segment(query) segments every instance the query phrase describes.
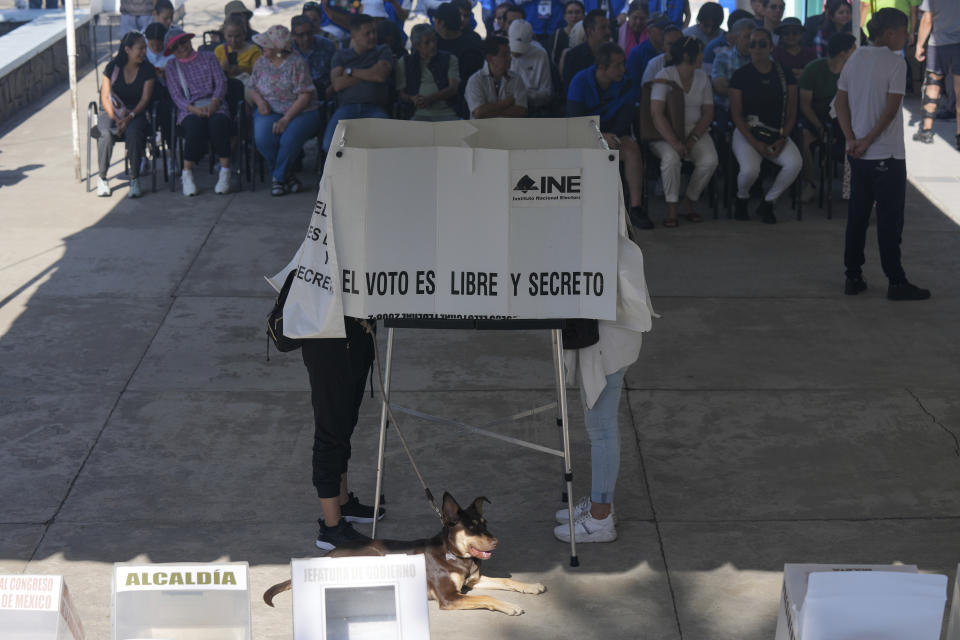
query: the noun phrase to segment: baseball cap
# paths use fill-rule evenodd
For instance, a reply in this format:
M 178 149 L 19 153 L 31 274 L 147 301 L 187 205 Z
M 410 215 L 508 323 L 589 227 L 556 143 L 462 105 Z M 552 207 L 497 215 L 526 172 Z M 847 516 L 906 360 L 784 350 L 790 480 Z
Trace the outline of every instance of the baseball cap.
M 164 41 L 163 53 L 166 55 L 170 55 L 173 47 L 177 42 L 185 38 L 189 39 L 194 37 L 195 34 L 185 32 L 178 27 L 173 26 L 167 32 Z
M 665 13 L 656 13 L 651 15 L 647 23 L 647 27 L 657 28 L 662 30 L 671 25 L 674 24 Z
M 508 35 L 510 50 L 513 53 L 525 54 L 529 51 L 533 37 L 533 31 L 532 26 L 525 20 L 519 19 L 512 22 L 508 30 Z

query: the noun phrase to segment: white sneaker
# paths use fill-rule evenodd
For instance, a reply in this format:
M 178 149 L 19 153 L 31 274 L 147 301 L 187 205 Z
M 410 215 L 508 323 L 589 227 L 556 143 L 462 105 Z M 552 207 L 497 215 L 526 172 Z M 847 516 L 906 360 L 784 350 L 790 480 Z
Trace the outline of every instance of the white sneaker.
M 129 183 L 129 187 L 128 198 L 136 198 L 141 197 L 142 193 L 139 180 L 138 178 L 132 178 Z
M 102 178 L 98 176 L 97 181 L 97 193 L 98 197 L 108 197 L 112 194 L 111 189 L 107 181 Z
M 801 202 L 808 203 L 814 200 L 818 195 L 818 189 L 811 183 L 805 182 L 802 189 L 801 196 Z
M 197 194 L 197 188 L 194 182 L 192 171 L 184 170 L 181 175 L 182 191 L 184 196 L 192 196 Z
M 611 542 L 617 539 L 617 535 L 612 514 L 601 520 L 594 519 L 588 510 L 581 514 L 574 522 L 574 534 L 576 543 Z M 560 524 L 554 528 L 554 537 L 563 542 L 570 542 L 570 524 Z
M 230 192 L 231 172 L 229 168 L 220 167 L 217 183 L 214 188 L 214 192 L 218 194 L 226 194 Z
M 589 512 L 592 505 L 592 501 L 590 496 L 583 496 L 574 506 L 574 518 L 575 520 L 580 517 L 583 513 Z M 569 522 L 569 510 L 565 508 L 557 511 L 555 515 L 556 522 L 565 524 Z M 611 503 L 611 516 L 613 515 L 614 511 L 613 505 Z

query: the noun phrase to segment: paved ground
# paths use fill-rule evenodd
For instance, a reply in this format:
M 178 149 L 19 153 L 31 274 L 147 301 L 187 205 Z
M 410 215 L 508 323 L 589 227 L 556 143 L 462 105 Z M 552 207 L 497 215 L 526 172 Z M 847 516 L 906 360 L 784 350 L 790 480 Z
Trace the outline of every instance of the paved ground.
M 617 497 L 620 539 L 614 544 L 580 548 L 581 568 L 570 569 L 566 547 L 551 537 L 552 511 L 560 506 L 557 460 L 435 426 L 408 422 L 406 431 L 431 485 L 468 501 L 480 493 L 490 497 L 489 521 L 503 541 L 489 572 L 543 582 L 550 590 L 541 596 L 509 596 L 528 611 L 518 619 L 487 612 L 430 612 L 433 637 L 511 638 L 612 638 L 769 640 L 773 635 L 783 562 L 903 562 L 955 576 L 960 518 L 960 399 L 960 286 L 958 279 L 960 184 L 949 124 L 939 126 L 944 137 L 930 148 L 910 148 L 911 181 L 904 251 L 909 276 L 935 293 L 929 303 L 887 303 L 872 236 L 866 274 L 872 289 L 854 299 L 841 296 L 842 206 L 833 221 L 809 207 L 802 222 L 791 221 L 784 205 L 776 227 L 719 220 L 649 233 L 642 238 L 655 305 L 662 315 L 631 372 L 621 408 L 623 463 Z M 261 277 L 282 267 L 298 243 L 311 211 L 310 193 L 272 200 L 264 190 L 214 197 L 212 176 L 200 175 L 201 195 L 190 200 L 164 191 L 130 202 L 121 186 L 112 199 L 98 199 L 72 180 L 67 96 L 60 94 L 0 137 L 0 517 L 0 572 L 64 573 L 91 638 L 108 638 L 110 569 L 113 561 L 250 561 L 255 637 L 291 638 L 289 597 L 271 611 L 258 600 L 263 588 L 287 576 L 289 557 L 312 555 L 318 505 L 309 483 L 311 417 L 305 373 L 297 353 L 266 358 L 263 320 L 273 297 Z M 480 422 L 549 401 L 552 386 L 546 336 L 404 331 L 397 334 L 396 401 L 406 406 Z M 388 516 L 382 534 L 408 538 L 432 533 L 436 524 L 396 441 L 388 450 Z M 377 404 L 367 399 L 355 443 L 355 489 L 367 499 L 372 493 Z M 578 410 L 572 411 L 578 494 L 588 489 L 588 452 Z M 558 435 L 551 419 L 523 421 L 503 431 L 554 446 Z M 82 77 L 82 105 L 92 96 L 93 80 Z

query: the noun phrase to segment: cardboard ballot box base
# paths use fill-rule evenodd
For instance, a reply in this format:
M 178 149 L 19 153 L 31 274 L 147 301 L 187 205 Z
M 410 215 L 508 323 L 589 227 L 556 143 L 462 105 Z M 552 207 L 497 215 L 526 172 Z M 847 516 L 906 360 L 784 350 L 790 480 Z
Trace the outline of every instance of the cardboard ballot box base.
M 18 575 L 0 575 L 0 637 L 4 640 L 84 640 L 83 628 L 72 602 L 68 588 L 62 576 Z
M 916 565 L 785 564 L 776 640 L 803 640 L 811 638 L 880 638 L 887 640 L 913 640 L 938 637 L 945 599 L 946 577 L 938 575 L 919 575 Z M 913 574 L 899 578 L 895 574 Z M 872 578 L 863 574 L 876 573 Z M 815 582 L 810 575 L 818 576 Z
M 952 597 L 950 609 L 949 620 L 947 627 L 946 640 L 960 640 L 960 565 L 958 565 L 957 570 L 952 588 Z

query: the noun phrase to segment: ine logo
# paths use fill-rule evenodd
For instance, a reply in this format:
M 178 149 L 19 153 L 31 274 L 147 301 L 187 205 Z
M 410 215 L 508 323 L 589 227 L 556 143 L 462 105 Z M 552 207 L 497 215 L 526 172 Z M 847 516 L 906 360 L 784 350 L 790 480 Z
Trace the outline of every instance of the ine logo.
M 582 179 L 582 170 L 578 168 L 567 168 L 565 169 L 521 170 L 513 171 L 512 181 L 515 185 L 512 191 L 511 200 L 513 206 L 555 206 L 560 205 L 579 206 L 581 201 Z
M 525 194 L 529 191 L 534 191 L 538 190 L 536 183 L 530 176 L 525 174 L 517 183 L 517 184 L 514 188 L 515 191 L 520 191 Z

